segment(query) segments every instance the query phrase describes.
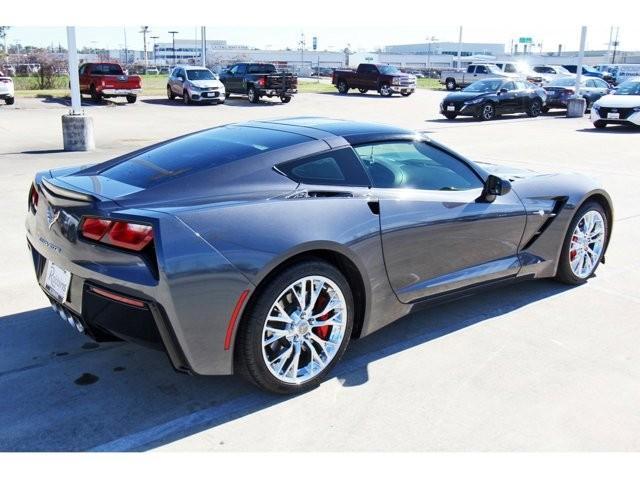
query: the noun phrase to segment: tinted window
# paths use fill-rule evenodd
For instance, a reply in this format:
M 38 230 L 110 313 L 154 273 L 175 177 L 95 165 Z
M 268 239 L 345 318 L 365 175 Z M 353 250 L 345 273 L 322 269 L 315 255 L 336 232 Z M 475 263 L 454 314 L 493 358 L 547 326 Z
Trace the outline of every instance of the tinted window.
M 505 89 L 509 91 L 512 91 L 516 89 L 516 86 L 514 82 L 507 82 L 503 84 L 501 88 Z
M 97 64 L 92 67 L 91 74 L 118 75 L 122 75 L 123 73 L 122 69 L 119 65 L 113 64 Z
M 339 185 L 362 186 L 369 186 L 368 178 L 358 159 L 351 148 L 345 148 L 277 165 L 277 169 L 293 180 L 301 183 L 310 184 Z
M 384 188 L 415 188 L 427 190 L 465 190 L 475 188 L 481 188 L 483 184 L 476 174 L 462 162 L 436 147 L 423 142 L 388 142 L 357 147 L 356 151 L 365 166 L 374 186 Z
M 476 69 L 476 73 L 480 74 L 484 74 L 487 73 L 487 70 L 485 66 L 477 66 Z
M 200 171 L 217 167 L 234 161 L 257 155 L 272 150 L 310 141 L 307 137 L 290 133 L 239 126 L 225 126 L 187 136 L 146 151 L 125 160 L 101 172 L 103 176 L 129 184 L 144 188 L 181 176 Z
M 504 71 L 508 73 L 517 73 L 517 71 L 516 67 L 512 64 L 505 64 L 505 66 Z
M 261 73 L 267 74 L 274 73 L 276 70 L 274 65 L 268 64 L 251 64 L 253 65 L 249 65 L 247 71 L 251 74 L 263 74 Z

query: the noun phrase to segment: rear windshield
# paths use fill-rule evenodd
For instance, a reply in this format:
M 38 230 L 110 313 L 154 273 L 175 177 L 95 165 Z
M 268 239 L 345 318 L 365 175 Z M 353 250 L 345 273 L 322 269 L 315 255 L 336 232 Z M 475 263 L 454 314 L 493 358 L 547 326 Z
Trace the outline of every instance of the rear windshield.
M 115 64 L 97 64 L 92 66 L 91 73 L 93 74 L 116 75 L 123 75 L 123 70 L 119 65 Z
M 196 172 L 214 168 L 222 165 L 273 150 L 309 141 L 309 137 L 278 131 L 231 125 L 198 133 L 175 140 L 127 159 L 101 172 L 101 175 L 111 179 L 142 188 L 150 187 L 162 182 Z
M 263 74 L 268 74 L 272 73 L 276 71 L 275 66 L 271 64 L 250 64 L 252 65 L 248 65 L 248 73 L 253 74 L 255 73 L 260 74 L 265 73 Z

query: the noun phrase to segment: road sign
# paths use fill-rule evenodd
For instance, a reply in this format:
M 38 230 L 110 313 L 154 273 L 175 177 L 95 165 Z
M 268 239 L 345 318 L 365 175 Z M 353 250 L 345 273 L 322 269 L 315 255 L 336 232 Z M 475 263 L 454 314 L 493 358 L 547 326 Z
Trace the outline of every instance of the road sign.
M 533 42 L 532 37 L 520 37 L 518 43 L 523 44 L 532 44 Z

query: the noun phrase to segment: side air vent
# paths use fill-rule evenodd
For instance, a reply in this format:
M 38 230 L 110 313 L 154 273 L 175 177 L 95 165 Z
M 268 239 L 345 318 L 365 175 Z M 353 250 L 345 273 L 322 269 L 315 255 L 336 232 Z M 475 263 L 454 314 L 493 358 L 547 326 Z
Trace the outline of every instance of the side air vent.
M 525 250 L 531 247 L 535 242 L 553 222 L 557 216 L 564 207 L 568 199 L 567 197 L 557 197 L 559 198 L 554 198 L 555 202 L 554 206 L 551 212 L 548 217 L 540 227 L 531 237 L 522 249 Z

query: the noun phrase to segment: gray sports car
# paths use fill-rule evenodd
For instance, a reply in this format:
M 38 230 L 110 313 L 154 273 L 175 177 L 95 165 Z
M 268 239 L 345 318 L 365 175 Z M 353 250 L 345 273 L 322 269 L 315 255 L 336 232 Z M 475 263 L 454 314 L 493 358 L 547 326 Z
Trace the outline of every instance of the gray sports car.
M 571 284 L 586 282 L 603 260 L 612 228 L 613 211 L 609 195 L 593 180 L 576 174 L 539 174 L 475 163 L 417 132 L 390 126 L 308 117 L 232 124 L 186 135 L 93 166 L 39 172 L 29 192 L 26 230 L 37 279 L 59 316 L 97 341 L 130 340 L 163 349 L 177 371 L 204 375 L 242 372 L 264 390 L 290 394 L 315 387 L 339 360 L 351 339 L 366 336 L 427 303 L 449 299 L 484 287 L 522 279 L 552 277 Z

